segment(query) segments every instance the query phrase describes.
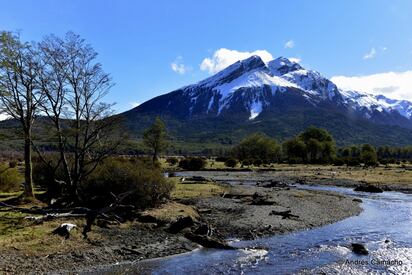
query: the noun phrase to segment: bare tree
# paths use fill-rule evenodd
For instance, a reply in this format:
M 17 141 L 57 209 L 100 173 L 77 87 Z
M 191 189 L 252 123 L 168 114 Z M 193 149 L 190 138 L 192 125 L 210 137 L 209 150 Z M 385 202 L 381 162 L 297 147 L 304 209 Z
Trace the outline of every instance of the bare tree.
M 78 200 L 78 186 L 96 167 L 100 162 L 115 150 L 122 140 L 117 130 L 118 118 L 112 116 L 112 105 L 101 102 L 112 86 L 111 77 L 103 71 L 101 64 L 96 61 L 97 54 L 90 45 L 86 44 L 84 40 L 74 33 L 69 33 L 62 39 L 52 35 L 39 44 L 42 63 L 39 67 L 39 85 L 46 100 L 40 104 L 44 112 L 53 122 L 57 137 L 60 156 L 59 162 L 55 168 L 62 164 L 65 175 L 65 181 L 69 187 L 69 194 L 72 200 Z
M 10 32 L 0 32 L 0 111 L 17 120 L 21 123 L 23 132 L 24 144 L 25 173 L 24 194 L 25 197 L 34 197 L 34 192 L 32 176 L 32 131 L 33 125 L 38 109 L 38 103 L 41 102 L 41 95 L 36 86 L 36 76 L 35 72 L 36 62 L 36 55 L 31 44 L 21 42 L 19 36 Z

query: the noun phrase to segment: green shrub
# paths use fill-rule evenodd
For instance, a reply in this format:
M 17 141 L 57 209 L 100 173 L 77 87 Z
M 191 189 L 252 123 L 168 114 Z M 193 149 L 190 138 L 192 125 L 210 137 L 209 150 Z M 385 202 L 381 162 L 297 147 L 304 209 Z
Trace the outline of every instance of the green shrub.
M 161 170 L 146 162 L 138 159 L 133 159 L 129 161 L 121 161 L 111 158 L 106 160 L 96 168 L 92 174 L 85 180 L 80 187 L 80 192 L 81 200 L 87 205 L 94 208 L 106 206 L 115 201 L 112 194 L 117 195 L 129 192 L 131 193 L 121 202 L 125 204 L 133 205 L 141 209 L 149 207 L 153 207 L 160 203 L 165 198 L 169 198 L 170 194 L 174 187 L 174 185 L 162 176 Z
M 56 169 L 53 168 L 59 163 L 59 158 L 58 154 L 48 154 L 44 156 L 43 155 L 44 161 L 38 157 L 34 157 L 32 161 L 33 163 L 33 171 L 32 169 L 33 180 L 36 185 L 38 185 L 47 190 L 47 196 L 51 198 L 56 198 L 62 196 L 65 190 L 65 186 L 60 183 L 68 182 L 63 169 L 63 166 L 61 165 Z
M 166 162 L 167 160 L 167 164 L 168 163 L 173 166 L 177 164 L 179 161 L 176 157 L 171 157 L 167 158 Z
M 11 167 L 7 164 L 0 164 L 0 191 L 3 192 L 8 192 L 17 191 L 21 188 L 20 187 L 24 180 L 22 176 L 19 172 L 16 167 Z
M 225 162 L 225 166 L 233 168 L 237 165 L 237 160 L 233 158 L 228 158 Z
M 206 162 L 203 158 L 197 157 L 191 157 L 193 158 L 188 158 L 182 159 L 179 163 L 179 167 L 186 170 L 196 171 L 200 170 L 204 168 L 206 164 Z
M 252 164 L 254 162 L 252 162 L 248 159 L 246 159 L 242 161 L 242 165 L 244 166 L 248 166 Z
M 348 166 L 360 166 L 361 163 L 359 158 L 355 157 L 347 157 L 349 158 L 345 158 L 345 162 L 347 165 Z
M 257 166 L 261 166 L 263 163 L 264 162 L 260 159 L 255 159 L 253 163 L 253 165 Z
M 335 158 L 333 164 L 335 166 L 341 166 L 345 165 L 345 160 L 342 158 Z
M 249 158 L 264 159 L 269 161 L 267 162 L 273 161 L 277 161 L 280 157 L 280 147 L 277 142 L 273 139 L 265 135 L 260 133 L 256 133 L 249 136 L 244 139 L 237 145 L 232 149 L 232 155 L 238 159 L 242 161 Z
M 10 168 L 14 168 L 17 167 L 17 163 L 18 165 L 17 161 L 13 160 L 11 161 L 9 161 L 9 166 Z
M 215 161 L 220 162 L 224 162 L 229 158 L 220 156 L 218 157 L 216 157 Z
M 379 159 L 378 162 L 383 165 L 387 165 L 389 163 L 387 159 Z

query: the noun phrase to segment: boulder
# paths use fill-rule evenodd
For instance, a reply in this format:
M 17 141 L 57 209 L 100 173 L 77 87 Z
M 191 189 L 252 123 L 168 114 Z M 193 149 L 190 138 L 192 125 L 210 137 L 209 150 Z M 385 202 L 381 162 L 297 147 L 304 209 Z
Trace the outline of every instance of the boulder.
M 284 188 L 288 187 L 288 184 L 286 182 L 277 180 L 269 180 L 271 181 L 267 181 L 259 182 L 258 181 L 257 186 L 267 188 L 277 187 L 280 188 Z
M 178 233 L 185 228 L 192 226 L 194 223 L 193 219 L 189 216 L 184 216 L 186 217 L 178 217 L 176 221 L 171 222 L 169 226 L 166 230 L 168 232 L 174 234 Z
M 353 190 L 356 191 L 363 192 L 378 193 L 382 193 L 383 191 L 382 189 L 376 186 L 372 185 L 359 185 Z
M 369 253 L 365 246 L 363 244 L 357 243 L 352 243 L 351 245 L 351 249 L 355 254 L 362 255 L 368 255 Z
M 362 199 L 356 198 L 355 198 L 351 201 L 361 203 L 363 202 Z

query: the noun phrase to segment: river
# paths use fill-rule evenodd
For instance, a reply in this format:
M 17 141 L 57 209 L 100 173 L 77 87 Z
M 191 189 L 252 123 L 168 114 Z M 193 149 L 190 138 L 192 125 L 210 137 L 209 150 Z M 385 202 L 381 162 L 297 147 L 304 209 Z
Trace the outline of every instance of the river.
M 302 186 L 298 185 L 297 188 L 308 189 L 327 190 L 336 192 L 362 199 L 362 205 L 363 211 L 360 215 L 351 217 L 336 223 L 314 229 L 307 230 L 250 241 L 232 241 L 232 245 L 241 248 L 237 250 L 229 250 L 201 249 L 186 254 L 138 263 L 139 269 L 143 267 L 152 274 L 300 274 L 412 274 L 412 195 L 395 192 L 386 192 L 379 194 L 375 194 L 356 192 L 349 188 L 318 186 Z M 348 248 L 350 244 L 355 242 L 365 244 L 370 253 L 366 256 L 357 256 Z

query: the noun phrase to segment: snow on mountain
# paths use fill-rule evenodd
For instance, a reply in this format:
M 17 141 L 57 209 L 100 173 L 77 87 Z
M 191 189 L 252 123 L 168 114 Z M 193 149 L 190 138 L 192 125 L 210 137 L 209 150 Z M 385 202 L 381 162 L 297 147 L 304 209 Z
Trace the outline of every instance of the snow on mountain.
M 392 112 L 396 111 L 402 116 L 408 119 L 412 119 L 412 102 L 404 100 L 398 100 L 390 99 L 382 95 L 372 95 L 372 94 L 355 91 L 347 91 L 339 90 L 348 106 L 356 110 L 366 110 L 365 117 L 369 118 L 374 111 L 383 112 Z
M 389 114 L 395 112 L 408 119 L 412 120 L 412 103 L 404 100 L 393 100 L 381 95 L 375 95 L 354 91 L 342 91 L 331 81 L 316 71 L 303 68 L 300 64 L 283 57 L 278 58 L 266 63 L 258 56 L 253 56 L 243 60 L 239 61 L 231 65 L 214 75 L 193 85 L 186 86 L 181 89 L 190 102 L 189 113 L 192 114 L 194 110 L 203 110 L 208 114 L 221 115 L 223 111 L 240 104 L 250 113 L 249 119 L 252 120 L 258 117 L 266 108 L 270 107 L 271 97 L 275 96 L 278 92 L 283 93 L 287 92 L 298 93 L 314 106 L 324 102 L 331 103 L 348 108 L 366 118 L 370 118 L 377 113 Z
M 291 88 L 302 91 L 305 97 L 315 103 L 327 99 L 331 100 L 335 97 L 337 89 L 335 85 L 317 72 L 304 69 L 301 65 L 286 58 L 280 57 L 266 64 L 257 56 L 253 56 L 249 58 L 235 63 L 216 74 L 194 85 L 184 87 L 185 93 L 189 95 L 195 103 L 198 95 L 198 90 L 207 89 L 217 92 L 209 101 L 208 106 L 208 112 L 210 111 L 215 101 L 215 96 L 219 97 L 217 115 L 221 115 L 221 111 L 229 107 L 233 96 L 237 91 L 247 89 L 255 89 L 257 93 L 261 93 L 264 87 L 270 87 L 273 96 L 277 92 L 284 92 Z M 250 109 L 250 119 L 256 118 L 263 110 L 266 104 L 260 98 L 260 94 L 255 94 L 254 98 L 250 98 L 249 102 L 245 102 L 245 106 Z

